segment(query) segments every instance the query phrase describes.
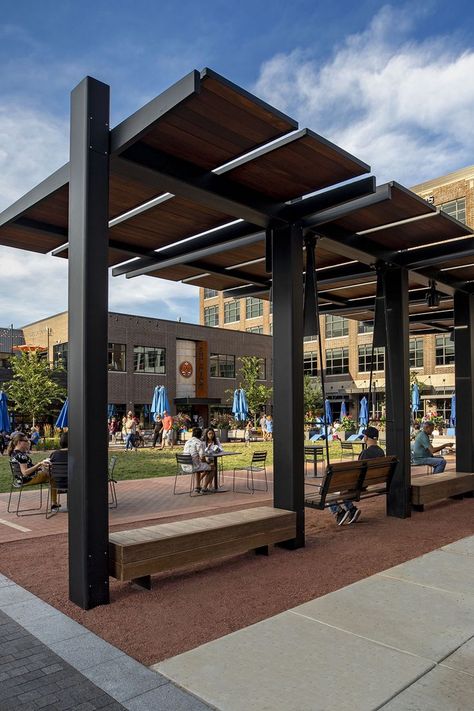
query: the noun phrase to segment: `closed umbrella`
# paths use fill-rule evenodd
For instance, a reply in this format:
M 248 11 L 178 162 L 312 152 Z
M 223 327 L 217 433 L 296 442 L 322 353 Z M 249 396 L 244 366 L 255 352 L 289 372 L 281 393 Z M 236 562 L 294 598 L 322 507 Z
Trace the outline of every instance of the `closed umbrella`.
M 152 414 L 162 416 L 165 411 L 169 413 L 170 411 L 170 407 L 166 390 L 165 386 L 156 386 L 154 390 L 153 398 L 151 406 L 151 410 Z
M 325 420 L 325 424 L 328 425 L 332 424 L 333 420 L 332 411 L 330 402 L 327 398 L 325 401 L 325 414 L 324 418 Z
M 58 418 L 55 424 L 55 428 L 63 428 L 68 427 L 68 400 L 67 397 L 59 414 Z
M 116 417 L 117 416 L 117 412 L 116 405 L 114 404 L 108 404 L 107 414 L 108 418 Z
M 420 397 L 418 384 L 414 383 L 412 389 L 412 396 L 411 398 L 413 416 L 420 408 Z
M 240 389 L 236 389 L 233 396 L 232 413 L 236 419 L 236 420 L 240 420 Z
M 247 399 L 245 391 L 241 387 L 240 392 L 240 410 L 241 418 L 242 420 L 246 420 L 249 414 L 248 407 Z
M 363 426 L 367 426 L 369 417 L 368 414 L 368 404 L 367 399 L 364 395 L 360 402 L 359 415 L 359 424 Z
M 451 423 L 453 427 L 456 427 L 456 396 L 457 395 L 453 394 L 451 400 L 451 418 L 450 416 Z
M 347 411 L 345 401 L 342 401 L 341 405 L 340 414 L 340 420 L 347 416 Z
M 9 433 L 11 430 L 10 421 L 8 413 L 8 399 L 6 393 L 2 390 L 0 390 L 0 432 L 5 432 Z

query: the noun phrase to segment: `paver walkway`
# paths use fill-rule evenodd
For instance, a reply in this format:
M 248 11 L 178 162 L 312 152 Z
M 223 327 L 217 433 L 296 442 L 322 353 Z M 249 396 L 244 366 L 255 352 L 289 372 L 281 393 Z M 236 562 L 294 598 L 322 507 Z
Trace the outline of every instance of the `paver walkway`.
M 472 536 L 395 567 L 158 664 L 153 668 L 221 711 L 328 711 L 335 709 L 401 711 L 465 711 L 474 707 L 474 540 Z

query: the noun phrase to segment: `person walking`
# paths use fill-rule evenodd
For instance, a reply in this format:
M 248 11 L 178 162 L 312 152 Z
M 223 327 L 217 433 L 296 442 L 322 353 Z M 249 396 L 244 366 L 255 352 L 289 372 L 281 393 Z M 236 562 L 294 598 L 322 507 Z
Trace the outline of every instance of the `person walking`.
M 125 451 L 136 449 L 135 444 L 135 438 L 137 427 L 136 420 L 134 417 L 133 412 L 129 411 L 126 418 L 125 425 Z
M 162 451 L 167 443 L 171 449 L 173 449 L 173 417 L 168 414 L 167 411 L 164 411 L 162 421 L 162 442 L 160 448 Z M 202 429 L 201 434 L 202 436 Z

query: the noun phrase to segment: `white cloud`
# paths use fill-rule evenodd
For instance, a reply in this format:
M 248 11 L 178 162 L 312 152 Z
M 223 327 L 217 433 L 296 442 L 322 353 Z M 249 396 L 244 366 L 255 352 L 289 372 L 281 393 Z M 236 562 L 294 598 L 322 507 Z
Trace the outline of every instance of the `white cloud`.
M 302 125 L 307 125 L 370 164 L 379 180 L 395 179 L 412 184 L 471 163 L 474 146 L 474 133 L 471 127 L 474 108 L 474 50 L 456 47 L 455 37 L 439 37 L 417 42 L 408 39 L 409 32 L 416 19 L 411 11 L 384 6 L 363 33 L 349 36 L 326 63 L 320 65 L 305 48 L 298 48 L 286 55 L 278 54 L 263 64 L 255 88 L 256 93 L 299 119 Z

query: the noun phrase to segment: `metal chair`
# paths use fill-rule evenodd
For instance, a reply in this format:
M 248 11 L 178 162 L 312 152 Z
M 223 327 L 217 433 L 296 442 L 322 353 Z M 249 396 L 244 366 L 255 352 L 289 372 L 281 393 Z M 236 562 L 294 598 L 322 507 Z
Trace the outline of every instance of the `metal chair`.
M 340 458 L 342 462 L 342 460 L 344 455 L 344 452 L 350 452 L 352 460 L 354 459 L 355 453 L 353 444 L 350 442 L 345 441 L 345 442 L 341 441 L 340 443 L 341 449 L 341 454 Z
M 314 476 L 317 477 L 317 466 L 318 462 L 324 462 L 324 448 L 321 446 L 305 446 L 304 449 L 305 476 L 308 476 L 307 470 L 308 468 L 308 464 L 313 464 L 314 470 Z
M 194 483 L 196 478 L 196 473 L 193 467 L 193 460 L 191 454 L 176 454 L 176 460 L 177 468 L 176 472 L 174 485 L 173 494 L 178 495 L 188 493 L 192 496 L 194 487 Z M 190 487 L 189 491 L 182 491 L 178 492 L 176 491 L 178 476 L 181 475 L 191 475 Z M 183 469 L 184 466 L 191 467 L 191 471 Z
M 117 481 L 113 476 L 117 458 L 116 456 L 111 456 L 109 460 L 108 467 L 108 484 L 110 493 L 109 502 L 108 501 L 109 508 L 117 508 L 118 502 L 116 491 L 116 485 Z
M 50 465 L 50 478 L 46 509 L 46 518 L 48 519 L 58 513 L 58 509 L 53 512 L 52 505 L 52 491 L 53 485 L 56 489 L 56 492 L 58 497 L 57 501 L 59 505 L 59 498 L 61 494 L 68 494 L 68 467 L 67 463 L 58 463 L 52 462 Z
M 7 508 L 8 513 L 12 513 L 11 504 L 12 495 L 14 491 L 18 492 L 17 506 L 15 512 L 18 517 L 27 516 L 38 515 L 42 513 L 43 494 L 42 493 L 43 484 L 34 485 L 39 486 L 40 500 L 40 505 L 36 507 L 20 509 L 21 496 L 24 489 L 28 488 L 32 489 L 31 485 L 26 484 L 14 485 L 22 479 L 20 464 L 16 461 L 10 461 L 10 466 L 12 477 L 11 482 L 10 493 Z
M 265 461 L 266 463 L 267 451 L 259 452 L 257 451 L 253 453 L 251 464 L 247 467 L 234 468 L 233 473 L 233 490 L 235 493 L 235 481 L 236 471 L 246 471 L 247 477 L 247 488 L 250 492 L 240 492 L 243 493 L 253 493 L 256 491 L 254 483 L 254 473 L 263 471 L 265 479 L 265 491 L 268 491 L 268 484 Z

